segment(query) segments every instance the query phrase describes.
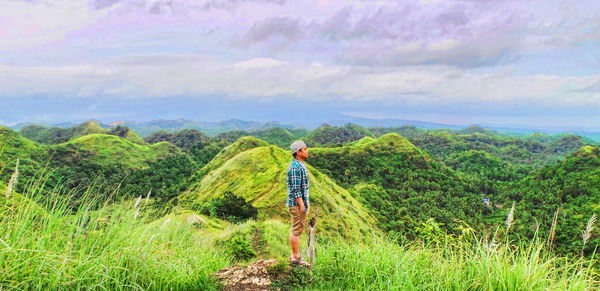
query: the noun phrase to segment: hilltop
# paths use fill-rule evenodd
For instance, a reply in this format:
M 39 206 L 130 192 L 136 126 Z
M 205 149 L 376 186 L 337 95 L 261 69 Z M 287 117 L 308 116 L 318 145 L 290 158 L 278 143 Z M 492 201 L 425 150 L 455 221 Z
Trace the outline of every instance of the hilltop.
M 79 186 L 85 187 L 95 184 L 97 188 L 102 187 L 103 191 L 113 191 L 129 174 L 152 167 L 157 171 L 178 172 L 159 164 L 168 157 L 180 155 L 181 151 L 169 143 L 163 142 L 152 145 L 139 145 L 119 136 L 104 134 L 88 134 L 57 145 L 45 145 L 30 141 L 11 129 L 0 127 L 0 181 L 8 181 L 13 172 L 18 158 L 20 162 L 19 171 L 19 181 L 16 191 L 23 190 L 27 183 L 34 180 L 42 180 L 45 184 L 44 191 L 51 191 L 55 186 L 69 187 L 76 192 Z M 148 188 L 141 191 L 147 192 Z
M 161 142 L 151 145 L 140 145 L 123 138 L 117 136 L 104 134 L 89 134 L 55 146 L 54 148 L 61 151 L 64 150 L 90 153 L 91 161 L 100 165 L 119 164 L 134 168 L 142 168 L 146 166 L 148 162 L 157 160 L 166 156 L 180 152 L 175 146 L 167 142 Z
M 305 141 L 309 147 L 324 146 L 330 147 L 337 146 L 350 142 L 355 141 L 367 136 L 370 137 L 375 137 L 367 128 L 352 124 L 347 124 L 342 127 L 336 127 L 325 124 L 315 130 L 306 137 Z
M 377 216 L 383 229 L 413 235 L 420 224 L 431 217 L 451 231 L 461 224 L 456 219 L 464 221 L 475 227 L 482 221 L 481 190 L 455 172 L 432 159 L 424 152 L 396 133 L 389 133 L 377 139 L 367 137 L 343 147 L 331 148 L 309 148 L 309 163 L 330 176 L 339 184 L 348 189 Z
M 34 124 L 28 125 L 20 129 L 20 134 L 24 137 L 33 141 L 44 144 L 56 144 L 63 143 L 76 138 L 91 134 L 107 134 L 121 137 L 138 144 L 146 144 L 146 142 L 138 136 L 136 132 L 125 126 L 117 125 L 117 127 L 105 129 L 95 121 L 88 121 L 81 124 L 69 128 L 55 127 L 48 127 Z
M 287 168 L 291 159 L 289 153 L 277 147 L 251 137 L 245 137 L 226 148 L 210 163 L 200 171 L 206 174 L 197 176 L 202 180 L 193 182 L 189 189 L 180 197 L 180 201 L 190 205 L 194 203 L 207 203 L 214 199 L 225 196 L 228 192 L 245 200 L 258 210 L 258 219 L 263 220 L 271 218 L 290 219 L 285 206 L 287 187 L 286 176 Z M 356 237 L 361 234 L 370 233 L 373 229 L 374 221 L 362 205 L 344 189 L 340 187 L 332 180 L 318 170 L 308 165 L 311 186 L 310 193 L 312 210 L 319 209 L 319 214 L 324 233 L 330 236 Z

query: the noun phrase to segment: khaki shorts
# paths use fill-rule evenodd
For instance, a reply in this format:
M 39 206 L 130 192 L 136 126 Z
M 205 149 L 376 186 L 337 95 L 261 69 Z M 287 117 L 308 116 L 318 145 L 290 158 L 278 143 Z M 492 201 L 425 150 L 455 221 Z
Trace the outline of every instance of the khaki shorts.
M 292 223 L 291 228 L 291 232 L 296 236 L 300 236 L 302 233 L 305 227 L 306 223 L 307 213 L 305 212 L 300 212 L 300 207 L 298 206 L 292 206 L 294 207 L 289 207 L 289 211 L 291 216 Z

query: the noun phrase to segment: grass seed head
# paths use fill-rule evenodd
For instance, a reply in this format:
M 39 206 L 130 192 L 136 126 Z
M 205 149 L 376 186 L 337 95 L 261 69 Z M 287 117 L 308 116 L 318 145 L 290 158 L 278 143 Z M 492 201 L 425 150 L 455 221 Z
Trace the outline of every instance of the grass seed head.
M 137 199 L 135 204 L 134 209 L 137 209 L 138 208 L 142 198 L 142 195 L 140 195 L 138 199 Z
M 17 159 L 17 160 L 14 173 L 12 175 L 7 186 L 6 192 L 6 196 L 7 198 L 11 196 L 13 189 L 17 182 L 19 173 L 18 167 L 19 169 L 19 159 Z
M 147 194 L 145 201 L 145 205 L 147 205 L 149 201 L 151 194 L 151 188 Z
M 506 222 L 507 234 L 514 221 L 514 211 L 516 202 L 513 202 L 512 206 L 507 216 Z
M 591 232 L 592 232 L 596 217 L 594 213 L 587 222 L 585 230 L 582 235 L 583 245 L 585 245 L 589 240 L 591 236 Z

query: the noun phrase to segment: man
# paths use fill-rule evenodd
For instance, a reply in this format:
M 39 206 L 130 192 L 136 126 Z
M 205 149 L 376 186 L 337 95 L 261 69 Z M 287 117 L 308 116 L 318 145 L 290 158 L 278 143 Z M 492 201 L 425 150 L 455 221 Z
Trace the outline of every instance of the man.
M 309 266 L 311 265 L 302 259 L 299 253 L 299 245 L 300 237 L 306 224 L 306 219 L 309 206 L 309 191 L 308 172 L 304 162 L 308 155 L 308 150 L 306 144 L 302 141 L 296 141 L 291 146 L 292 156 L 294 157 L 289 166 L 287 173 L 288 195 L 287 204 L 291 217 L 291 221 L 290 242 L 292 250 L 292 255 L 289 260 L 294 264 Z

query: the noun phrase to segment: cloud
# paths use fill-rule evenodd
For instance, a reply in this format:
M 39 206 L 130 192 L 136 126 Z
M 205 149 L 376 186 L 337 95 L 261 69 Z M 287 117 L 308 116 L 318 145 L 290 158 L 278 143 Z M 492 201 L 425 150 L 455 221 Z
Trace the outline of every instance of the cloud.
M 150 97 L 225 95 L 230 99 L 251 99 L 274 100 L 289 98 L 301 98 L 314 101 L 346 101 L 351 102 L 376 101 L 382 104 L 462 104 L 466 103 L 479 104 L 505 103 L 514 106 L 523 102 L 548 106 L 588 106 L 600 108 L 600 93 L 597 89 L 600 83 L 600 75 L 573 77 L 565 77 L 550 75 L 517 75 L 506 69 L 484 74 L 477 74 L 447 66 L 416 66 L 384 70 L 370 67 L 330 66 L 318 63 L 296 63 L 267 58 L 257 58 L 235 63 L 219 63 L 204 55 L 140 55 L 114 58 L 103 64 L 60 67 L 29 67 L 0 65 L 0 85 L 3 97 L 12 96 L 52 95 L 88 97 L 93 96 Z
M 522 104 L 561 107 L 600 108 L 600 79 L 598 70 L 590 69 L 587 60 L 600 57 L 594 49 L 600 40 L 600 4 L 594 2 L 543 1 L 539 2 L 485 1 L 262 1 L 114 0 L 77 1 L 73 0 L 42 0 L 30 2 L 0 1 L 0 54 L 0 98 L 16 98 L 24 96 L 77 96 L 81 99 L 107 95 L 116 98 L 161 98 L 181 96 L 202 97 L 216 94 L 224 98 L 267 101 L 301 98 L 313 102 L 351 103 L 370 102 L 381 106 L 466 104 L 518 106 Z M 589 47 L 578 51 L 589 54 L 577 63 L 562 59 L 558 67 L 568 64 L 570 70 L 547 72 L 520 67 L 523 59 L 538 56 L 531 64 L 552 63 L 554 54 L 569 57 L 569 50 L 583 43 Z
M 235 68 L 246 69 L 252 69 L 257 68 L 262 69 L 267 68 L 271 68 L 283 65 L 286 63 L 274 59 L 266 58 L 255 58 L 250 60 L 239 62 L 233 65 Z
M 293 58 L 339 65 L 375 66 L 446 65 L 468 68 L 483 67 L 514 62 L 524 55 L 541 51 L 554 50 L 576 45 L 583 41 L 598 41 L 600 22 L 600 4 L 593 2 L 552 1 L 536 3 L 508 1 L 354 1 L 327 1 L 215 0 L 192 1 L 188 0 L 92 0 L 88 2 L 72 0 L 26 2 L 3 1 L 0 5 L 0 27 L 7 27 L 0 34 L 0 51 L 14 55 L 24 50 L 37 53 L 41 50 L 49 59 L 87 53 L 91 57 L 99 54 L 137 54 L 175 49 L 187 53 L 214 51 L 247 57 Z M 102 41 L 98 41 L 96 33 L 101 33 Z
M 255 24 L 251 27 L 247 34 L 247 38 L 248 42 L 263 42 L 273 38 L 281 37 L 285 41 L 295 41 L 301 38 L 302 34 L 298 20 L 285 17 L 274 17 L 266 19 Z
M 122 0 L 91 0 L 90 3 L 92 5 L 93 9 L 102 9 L 113 6 L 116 3 L 120 2 Z

